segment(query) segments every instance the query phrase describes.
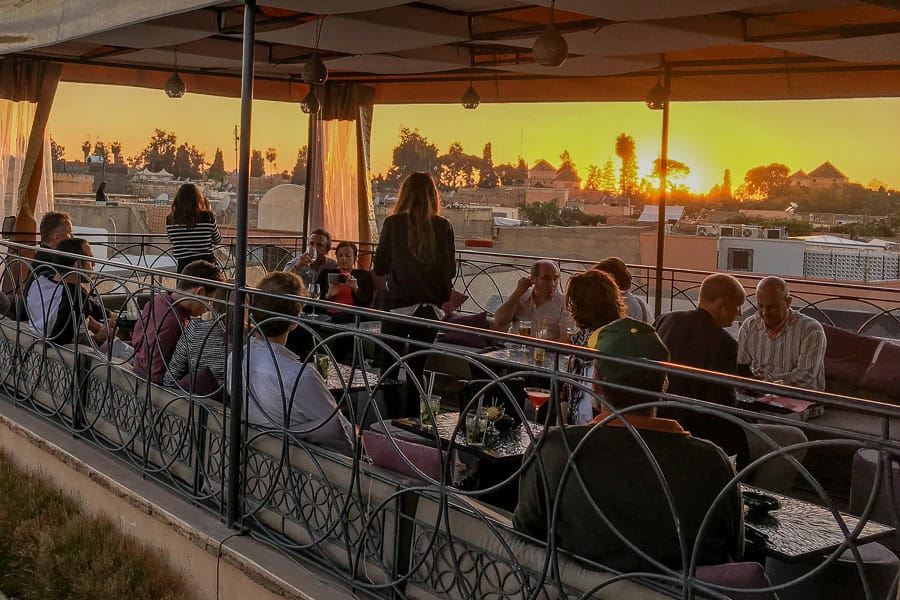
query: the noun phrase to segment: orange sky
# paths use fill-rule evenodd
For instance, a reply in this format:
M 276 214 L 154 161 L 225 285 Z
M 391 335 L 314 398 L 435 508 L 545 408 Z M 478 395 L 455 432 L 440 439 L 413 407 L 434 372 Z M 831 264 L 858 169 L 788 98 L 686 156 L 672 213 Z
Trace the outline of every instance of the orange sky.
M 900 99 L 818 101 L 686 103 L 672 105 L 670 125 L 670 158 L 685 162 L 692 170 L 686 182 L 694 191 L 705 191 L 722 180 L 723 170 L 730 167 L 735 188 L 749 168 L 777 161 L 807 172 L 829 159 L 852 180 L 865 184 L 876 178 L 894 189 L 900 188 L 900 170 L 896 148 L 900 133 Z M 567 104 L 484 104 L 472 112 L 458 105 L 376 106 L 373 127 L 373 174 L 388 170 L 401 125 L 418 129 L 444 152 L 453 141 L 460 141 L 467 152 L 480 155 L 485 142 L 492 141 L 495 163 L 514 161 L 521 154 L 531 164 L 543 157 L 555 165 L 562 150 L 568 149 L 583 178 L 590 163 L 602 166 L 609 156 L 618 164 L 614 151 L 615 136 L 624 131 L 635 138 L 641 175 L 648 175 L 659 148 L 661 113 L 648 110 L 642 103 L 575 103 Z M 176 132 L 179 140 L 197 145 L 211 162 L 217 146 L 223 149 L 226 168 L 234 168 L 233 128 L 239 121 L 239 100 L 191 94 L 177 100 L 168 99 L 162 91 L 124 87 L 60 83 L 49 126 L 54 139 L 65 147 L 67 159 L 81 158 L 81 144 L 85 139 L 122 142 L 126 157 L 141 151 L 156 127 Z M 306 118 L 295 104 L 260 101 L 254 104 L 253 147 L 262 150 L 272 146 L 278 150 L 277 169 L 291 170 L 299 147 L 306 143 Z

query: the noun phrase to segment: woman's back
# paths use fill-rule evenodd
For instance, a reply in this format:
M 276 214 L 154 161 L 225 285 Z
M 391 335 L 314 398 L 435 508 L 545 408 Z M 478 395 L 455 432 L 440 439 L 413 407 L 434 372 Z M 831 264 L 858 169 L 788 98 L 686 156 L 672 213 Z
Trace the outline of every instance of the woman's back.
M 222 240 L 214 215 L 208 211 L 204 211 L 199 214 L 196 224 L 174 223 L 171 214 L 167 217 L 166 224 L 167 234 L 172 245 L 172 253 L 175 258 L 180 260 L 192 257 L 211 254 L 214 246 Z
M 409 247 L 410 216 L 403 213 L 389 216 L 384 222 L 374 260 L 374 272 L 380 276 L 387 276 L 387 309 L 424 303 L 442 304 L 449 299 L 456 272 L 455 242 L 453 228 L 449 221 L 437 215 L 432 216 L 430 221 L 434 237 L 434 255 L 430 261 L 424 261 L 413 254 Z

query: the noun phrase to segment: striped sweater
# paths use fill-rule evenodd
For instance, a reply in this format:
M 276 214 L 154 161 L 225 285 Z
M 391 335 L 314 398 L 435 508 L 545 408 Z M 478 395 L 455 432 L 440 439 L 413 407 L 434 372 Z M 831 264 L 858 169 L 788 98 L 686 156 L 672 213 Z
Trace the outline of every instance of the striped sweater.
M 182 224 L 171 224 L 171 215 L 167 218 L 166 231 L 172 246 L 172 254 L 176 260 L 181 260 L 212 253 L 213 247 L 222 241 L 222 237 L 213 214 L 209 212 L 205 212 L 200 215 L 198 223 L 192 227 Z

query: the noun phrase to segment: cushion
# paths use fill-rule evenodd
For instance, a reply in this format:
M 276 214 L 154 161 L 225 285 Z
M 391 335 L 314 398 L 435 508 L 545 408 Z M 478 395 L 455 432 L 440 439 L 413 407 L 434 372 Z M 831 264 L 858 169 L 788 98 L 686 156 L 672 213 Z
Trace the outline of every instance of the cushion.
M 203 366 L 198 369 L 196 373 L 187 373 L 179 380 L 178 384 L 180 389 L 193 394 L 203 396 L 210 396 L 215 399 L 219 399 L 223 386 L 216 379 L 209 367 Z
M 391 444 L 391 440 L 381 433 L 368 430 L 363 432 L 363 441 L 366 453 L 375 465 L 412 477 L 421 479 L 421 475 L 409 463 L 413 465 L 430 478 L 436 481 L 441 481 L 443 472 L 442 463 L 442 454 L 437 448 L 393 438 L 396 448 Z M 446 460 L 446 453 L 444 453 L 443 459 Z
M 868 368 L 872 358 L 879 344 L 879 340 L 827 325 L 823 325 L 827 341 L 825 360 L 825 369 L 829 390 L 834 389 L 836 384 L 841 389 L 850 389 L 858 387 L 863 376 Z
M 900 404 L 900 371 L 897 367 L 900 363 L 900 345 L 884 341 L 877 352 L 874 362 L 869 365 L 860 382 L 860 386 L 865 390 L 876 394 L 892 402 Z
M 758 563 L 752 562 L 741 562 L 696 567 L 696 578 L 701 581 L 721 586 L 737 588 L 747 590 L 746 592 L 730 592 L 727 597 L 737 600 L 765 600 L 778 598 L 774 593 L 753 593 L 752 590 L 769 587 L 771 585 L 762 566 Z
M 471 332 L 457 331 L 442 331 L 438 337 L 438 341 L 445 343 L 471 347 L 476 348 L 484 348 L 491 344 L 491 339 L 483 335 Z M 451 323 L 484 329 L 489 329 L 487 311 L 474 314 L 458 315 L 452 315 L 444 321 L 448 323 Z

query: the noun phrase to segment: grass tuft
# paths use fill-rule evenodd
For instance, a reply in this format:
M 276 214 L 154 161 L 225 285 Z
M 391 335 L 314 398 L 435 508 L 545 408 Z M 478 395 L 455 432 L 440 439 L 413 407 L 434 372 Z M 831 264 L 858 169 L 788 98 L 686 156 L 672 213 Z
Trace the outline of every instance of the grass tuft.
M 84 515 L 75 502 L 51 486 L 45 478 L 19 470 L 0 450 L 0 540 L 0 591 L 21 600 L 84 600 L 100 598 L 127 598 L 131 600 L 163 600 L 188 599 L 193 597 L 184 579 L 170 568 L 159 552 L 145 546 L 135 539 L 120 532 L 114 523 L 107 519 Z

